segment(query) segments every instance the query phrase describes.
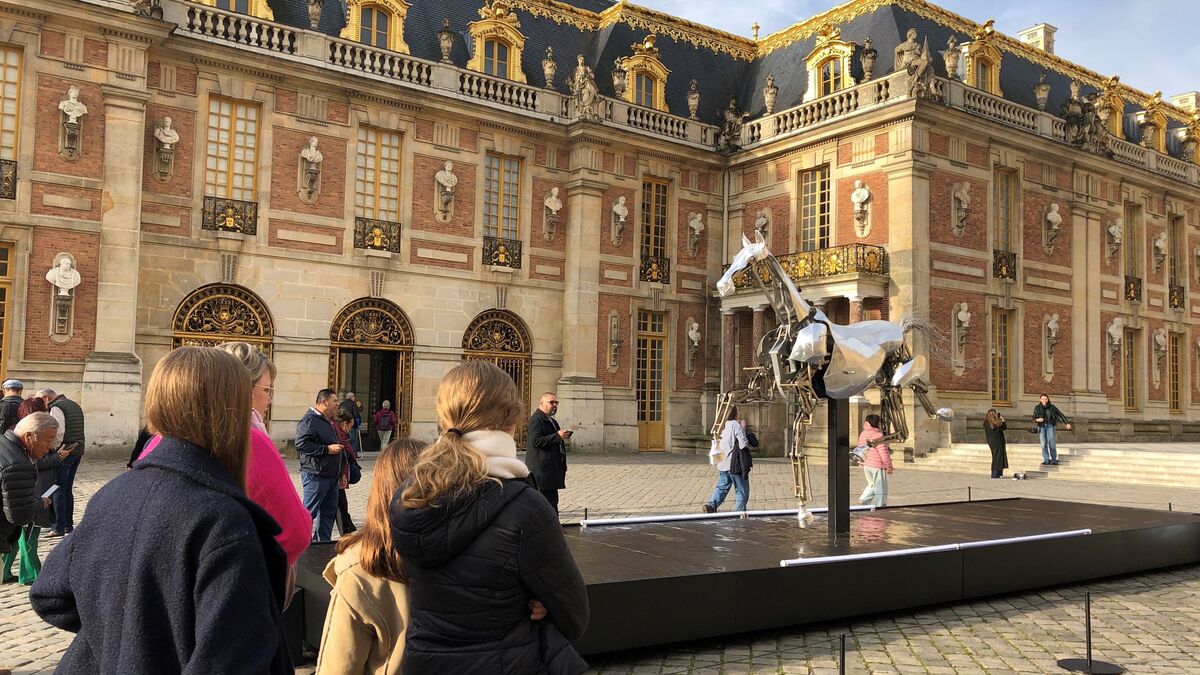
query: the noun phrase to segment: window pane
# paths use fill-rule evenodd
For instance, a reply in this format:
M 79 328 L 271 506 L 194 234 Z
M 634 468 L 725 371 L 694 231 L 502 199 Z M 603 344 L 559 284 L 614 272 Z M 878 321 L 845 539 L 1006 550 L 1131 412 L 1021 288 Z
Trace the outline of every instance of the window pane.
M 22 51 L 16 47 L 4 46 L 0 48 L 0 159 L 15 160 L 17 156 L 18 144 L 18 124 L 20 77 L 20 68 L 22 57 Z
M 802 252 L 829 247 L 830 207 L 829 180 L 829 168 L 828 165 L 805 171 L 801 174 L 801 240 L 800 245 Z

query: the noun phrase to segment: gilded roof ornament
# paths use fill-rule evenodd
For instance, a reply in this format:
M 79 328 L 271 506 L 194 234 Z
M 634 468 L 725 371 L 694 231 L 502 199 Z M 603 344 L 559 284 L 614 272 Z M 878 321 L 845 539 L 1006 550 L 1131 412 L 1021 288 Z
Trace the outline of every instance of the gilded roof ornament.
M 994 23 L 994 19 L 988 19 L 983 25 L 978 27 L 973 33 L 972 38 L 975 41 L 987 41 L 995 34 Z
M 759 39 L 759 34 L 760 26 L 756 20 L 751 26 L 752 32 L 752 39 L 756 41 Z
M 1160 107 L 1162 106 L 1162 96 L 1161 91 L 1157 91 L 1147 99 L 1143 106 L 1145 111 L 1150 112 L 1158 112 Z
M 834 41 L 840 41 L 841 37 L 841 31 L 839 26 L 826 23 L 817 31 L 816 44 L 819 46 L 827 42 Z
M 518 18 L 512 11 L 508 3 L 504 0 L 493 0 L 490 4 L 486 4 L 478 10 L 479 16 L 483 19 L 503 22 L 519 29 L 521 26 Z
M 651 57 L 656 59 L 659 58 L 659 51 L 655 45 L 656 37 L 652 32 L 640 43 L 634 43 L 631 47 L 635 55 Z

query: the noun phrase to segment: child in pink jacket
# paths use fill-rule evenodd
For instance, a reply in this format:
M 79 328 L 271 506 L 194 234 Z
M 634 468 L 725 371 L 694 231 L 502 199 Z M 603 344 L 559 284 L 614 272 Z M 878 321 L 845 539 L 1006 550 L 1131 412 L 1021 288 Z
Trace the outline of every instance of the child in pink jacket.
M 868 446 L 863 462 L 867 485 L 859 499 L 861 503 L 881 507 L 886 505 L 888 478 L 894 471 L 889 447 L 885 444 L 869 446 L 869 442 L 883 438 L 882 423 L 879 415 L 871 414 L 865 418 L 859 439 L 858 446 Z

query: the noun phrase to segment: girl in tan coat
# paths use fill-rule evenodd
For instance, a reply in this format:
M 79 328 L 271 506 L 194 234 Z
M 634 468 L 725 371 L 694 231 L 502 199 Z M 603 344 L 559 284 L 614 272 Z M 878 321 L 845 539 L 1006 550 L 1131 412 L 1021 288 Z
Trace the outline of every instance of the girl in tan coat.
M 424 444 L 408 438 L 395 440 L 382 451 L 377 462 L 367 506 L 367 519 L 360 529 L 340 539 L 337 545 L 337 555 L 324 570 L 324 576 L 333 587 L 319 652 L 317 670 L 320 675 L 390 675 L 400 673 L 409 614 L 402 561 L 393 546 L 388 511 L 392 497 L 405 481 Z

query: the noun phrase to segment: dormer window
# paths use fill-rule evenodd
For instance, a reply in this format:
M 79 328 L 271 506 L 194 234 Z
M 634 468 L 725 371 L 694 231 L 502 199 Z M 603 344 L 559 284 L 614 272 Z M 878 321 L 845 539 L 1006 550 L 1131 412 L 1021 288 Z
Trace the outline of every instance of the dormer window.
M 994 20 L 989 20 L 975 32 L 971 41 L 963 46 L 965 71 L 965 84 L 998 96 L 1002 96 L 1000 85 L 1000 69 L 1003 55 L 992 43 L 995 32 L 993 26 Z
M 815 47 L 805 58 L 808 86 L 803 98 L 804 102 L 832 94 L 855 84 L 850 67 L 851 60 L 855 47 L 855 43 L 842 40 L 840 30 L 837 26 L 825 24 L 818 30 Z
M 267 0 L 195 0 L 200 4 L 214 7 L 218 9 L 247 15 L 269 20 L 274 20 L 273 12 L 268 5 Z
M 635 104 L 652 108 L 655 106 L 657 87 L 657 80 L 651 75 L 647 73 L 638 73 L 635 78 Z
M 341 38 L 355 40 L 364 45 L 409 54 L 409 49 L 404 39 L 403 32 L 404 23 L 409 6 L 404 0 L 349 0 L 347 4 L 349 10 L 347 26 L 341 31 Z
M 621 68 L 627 73 L 626 77 L 631 86 L 627 85 L 621 96 L 627 102 L 668 113 L 665 97 L 665 89 L 669 70 L 664 66 L 659 58 L 659 50 L 655 47 L 656 35 L 650 34 L 641 42 L 632 45 L 633 55 L 619 60 Z
M 494 0 L 478 10 L 481 20 L 468 24 L 473 46 L 472 58 L 467 62 L 467 68 L 483 74 L 525 83 L 526 79 L 521 64 L 525 38 L 520 31 L 521 24 L 505 0 Z
M 974 81 L 978 83 L 986 83 L 991 81 L 992 71 L 992 65 L 988 60 L 981 58 L 977 58 L 975 61 L 975 77 Z

